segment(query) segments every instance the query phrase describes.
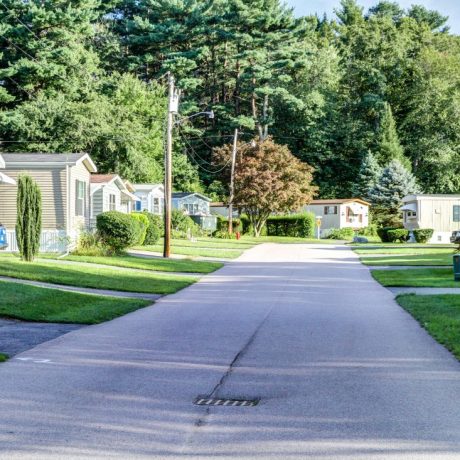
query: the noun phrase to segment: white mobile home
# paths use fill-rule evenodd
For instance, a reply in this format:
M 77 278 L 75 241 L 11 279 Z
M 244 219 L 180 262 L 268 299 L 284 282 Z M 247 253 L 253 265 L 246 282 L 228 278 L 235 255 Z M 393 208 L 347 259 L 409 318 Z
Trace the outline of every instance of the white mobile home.
M 90 177 L 97 169 L 88 154 L 3 153 L 4 170 L 8 177 L 16 180 L 20 174 L 28 174 L 36 181 L 40 188 L 42 196 L 42 224 L 41 251 L 59 251 L 64 250 L 75 242 L 81 230 L 87 228 L 89 224 L 90 194 Z M 16 198 L 17 194 L 17 186 L 0 185 L 0 222 L 6 227 L 9 245 L 8 250 L 16 251 L 15 227 L 17 214 Z
M 159 215 L 163 214 L 164 208 L 164 186 L 161 184 L 134 184 L 135 192 L 135 195 L 141 200 L 136 203 L 136 211 L 147 211 L 153 214 Z
M 93 174 L 91 177 L 91 226 L 94 227 L 96 223 L 96 216 L 104 212 L 111 211 L 116 211 L 128 213 L 135 209 L 135 204 L 139 199 L 129 190 L 128 185 L 132 188 L 132 186 L 124 181 L 117 174 Z
M 335 228 L 339 229 L 348 227 L 355 229 L 366 228 L 369 224 L 369 213 L 370 203 L 358 198 L 351 198 L 349 199 L 322 199 L 314 200 L 304 208 L 306 211 L 314 213 L 316 216 L 321 218 L 321 233 L 327 230 Z
M 460 230 L 460 195 L 424 194 L 414 194 L 403 197 L 403 206 L 400 208 L 403 213 L 403 223 L 405 228 L 409 230 L 420 229 L 433 229 L 434 233 L 430 243 L 450 243 L 451 232 Z

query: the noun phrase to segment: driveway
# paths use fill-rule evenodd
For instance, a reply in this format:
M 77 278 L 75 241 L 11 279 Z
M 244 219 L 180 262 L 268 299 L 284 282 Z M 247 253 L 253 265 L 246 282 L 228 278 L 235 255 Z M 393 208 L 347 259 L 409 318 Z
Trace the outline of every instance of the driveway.
M 30 458 L 217 459 L 460 459 L 460 364 L 443 348 L 434 342 L 417 323 L 394 302 L 392 294 L 374 281 L 367 269 L 347 247 L 263 244 L 246 252 L 242 257 L 177 294 L 160 299 L 155 305 L 109 322 L 75 331 L 20 355 L 0 367 L 0 459 Z M 260 399 L 258 406 L 200 406 L 192 404 L 197 396 L 219 400 Z

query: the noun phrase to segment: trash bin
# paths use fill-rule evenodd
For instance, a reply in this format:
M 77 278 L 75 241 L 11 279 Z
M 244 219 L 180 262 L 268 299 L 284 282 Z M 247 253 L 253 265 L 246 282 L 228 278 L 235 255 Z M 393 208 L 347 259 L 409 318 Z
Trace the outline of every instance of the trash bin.
M 456 281 L 460 281 L 460 254 L 457 254 L 453 255 L 453 260 L 454 276 L 454 280 Z
M 1 223 L 0 226 L 0 250 L 3 249 L 5 249 L 8 245 L 7 240 L 7 236 L 6 229 Z

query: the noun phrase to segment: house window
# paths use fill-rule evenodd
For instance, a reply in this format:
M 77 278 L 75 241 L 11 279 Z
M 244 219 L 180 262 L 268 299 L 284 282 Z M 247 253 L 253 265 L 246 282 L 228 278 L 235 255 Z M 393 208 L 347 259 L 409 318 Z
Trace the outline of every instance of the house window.
M 417 215 L 416 211 L 408 211 L 406 214 L 408 218 L 415 218 Z
M 158 198 L 153 198 L 153 213 L 156 214 L 160 214 L 160 199 Z
M 76 191 L 75 212 L 76 216 L 85 216 L 86 206 L 85 207 L 86 201 L 86 183 L 82 181 L 78 180 L 76 180 Z
M 114 194 L 109 194 L 109 210 L 111 211 L 115 211 L 116 209 L 116 195 Z
M 335 216 L 338 212 L 338 207 L 336 206 L 325 206 L 324 209 L 324 215 L 328 215 L 335 214 Z
M 453 208 L 453 222 L 460 222 L 460 205 L 454 205 Z

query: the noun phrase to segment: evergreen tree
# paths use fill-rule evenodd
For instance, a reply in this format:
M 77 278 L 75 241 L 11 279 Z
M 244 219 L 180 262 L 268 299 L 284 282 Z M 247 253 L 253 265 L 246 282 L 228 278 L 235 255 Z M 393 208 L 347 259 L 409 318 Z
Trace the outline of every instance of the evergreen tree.
M 392 160 L 383 170 L 377 183 L 370 191 L 369 196 L 370 200 L 374 207 L 373 211 L 378 216 L 376 220 L 384 225 L 392 225 L 399 219 L 400 213 L 399 209 L 402 205 L 402 200 L 404 196 L 421 192 L 414 176 L 399 160 Z
M 365 199 L 369 199 L 370 191 L 374 189 L 374 188 L 378 182 L 382 172 L 382 169 L 374 156 L 371 151 L 369 151 L 364 157 L 355 183 L 352 190 L 353 196 L 360 197 Z
M 397 160 L 402 163 L 405 167 L 410 168 L 410 162 L 405 158 L 403 149 L 399 140 L 395 122 L 390 104 L 385 103 L 380 127 L 379 140 L 379 146 L 378 157 L 380 164 L 387 164 L 393 160 Z
M 16 237 L 20 255 L 23 261 L 32 262 L 34 258 L 39 252 L 41 231 L 42 221 L 41 223 L 42 207 L 41 191 L 39 187 L 33 179 L 27 175 L 21 175 L 18 179 L 17 212 Z

